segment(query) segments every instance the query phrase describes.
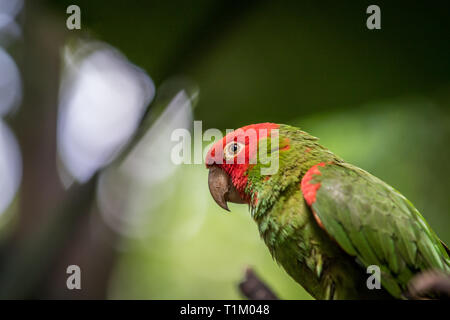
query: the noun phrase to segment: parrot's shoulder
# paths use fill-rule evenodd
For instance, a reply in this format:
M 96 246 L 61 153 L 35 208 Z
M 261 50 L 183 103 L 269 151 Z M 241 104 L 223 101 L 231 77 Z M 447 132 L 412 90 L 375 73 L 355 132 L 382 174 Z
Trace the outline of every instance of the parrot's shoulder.
M 302 179 L 301 188 L 306 202 L 310 207 L 318 223 L 341 247 L 346 253 L 356 257 L 359 262 L 365 266 L 374 265 L 379 266 L 382 272 L 382 284 L 395 296 L 399 296 L 404 289 L 407 281 L 415 272 L 429 268 L 435 268 L 448 270 L 448 256 L 438 238 L 431 229 L 417 209 L 401 194 L 386 183 L 367 172 L 355 166 L 343 162 L 341 163 L 319 163 L 309 169 Z

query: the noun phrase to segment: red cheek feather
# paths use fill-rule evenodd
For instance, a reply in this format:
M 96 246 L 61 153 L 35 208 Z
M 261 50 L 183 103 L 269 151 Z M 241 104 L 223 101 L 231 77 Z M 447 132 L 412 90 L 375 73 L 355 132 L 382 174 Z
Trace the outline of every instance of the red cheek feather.
M 246 173 L 250 165 L 246 164 L 223 164 L 222 167 L 228 174 L 230 177 L 234 185 L 241 195 L 242 196 L 244 195 L 244 191 L 246 186 L 247 186 L 248 181 L 248 177 Z

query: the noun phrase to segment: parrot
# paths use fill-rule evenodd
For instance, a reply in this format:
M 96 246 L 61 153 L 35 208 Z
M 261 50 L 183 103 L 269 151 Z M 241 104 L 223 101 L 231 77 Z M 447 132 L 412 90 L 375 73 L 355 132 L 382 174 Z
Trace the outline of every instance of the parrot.
M 345 161 L 320 144 L 317 138 L 294 126 L 272 123 L 260 123 L 246 126 L 228 133 L 225 137 L 215 140 L 206 152 L 205 163 L 208 170 L 208 182 L 210 193 L 217 204 L 229 212 L 228 202 L 248 205 L 252 219 L 256 222 L 259 233 L 276 262 L 315 299 L 407 299 L 408 280 L 425 270 L 437 270 L 450 274 L 449 249 L 439 238 L 413 204 L 397 190 L 368 172 Z M 367 285 L 374 265 L 379 270 L 380 286 Z M 262 171 L 268 168 L 267 158 L 278 160 L 278 168 L 269 173 Z M 265 155 L 261 150 L 266 148 Z

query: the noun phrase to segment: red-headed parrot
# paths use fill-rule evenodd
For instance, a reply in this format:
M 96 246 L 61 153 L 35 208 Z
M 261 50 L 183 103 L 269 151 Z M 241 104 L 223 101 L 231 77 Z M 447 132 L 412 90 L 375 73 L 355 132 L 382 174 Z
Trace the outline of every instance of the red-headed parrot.
M 437 269 L 450 274 L 450 261 L 447 248 L 439 239 L 413 204 L 392 187 L 369 173 L 346 162 L 318 143 L 318 139 L 295 127 L 271 123 L 262 123 L 244 127 L 230 133 L 214 144 L 208 152 L 205 160 L 209 173 L 208 180 L 210 191 L 217 204 L 228 211 L 227 202 L 246 203 L 262 237 L 274 258 L 294 280 L 300 284 L 316 299 L 348 299 L 403 298 L 409 280 L 416 274 L 427 269 Z M 380 271 L 381 289 L 369 289 L 367 285 L 368 273 L 367 267 L 377 265 Z M 278 160 L 277 170 L 266 174 L 270 164 L 267 159 Z

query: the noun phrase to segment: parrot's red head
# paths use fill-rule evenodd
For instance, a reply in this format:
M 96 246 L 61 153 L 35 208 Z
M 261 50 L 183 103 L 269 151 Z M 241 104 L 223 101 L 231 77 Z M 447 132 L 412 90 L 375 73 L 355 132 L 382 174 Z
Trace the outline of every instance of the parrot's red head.
M 216 142 L 209 150 L 205 159 L 206 165 L 209 170 L 209 176 L 208 181 L 211 194 L 219 206 L 229 211 L 227 202 L 244 203 L 248 203 L 250 198 L 245 192 L 248 180 L 247 172 L 249 168 L 255 164 L 258 154 L 259 141 L 264 138 L 270 137 L 273 129 L 279 129 L 279 125 L 272 123 L 261 123 L 243 127 L 228 134 L 222 139 Z

